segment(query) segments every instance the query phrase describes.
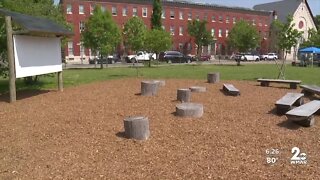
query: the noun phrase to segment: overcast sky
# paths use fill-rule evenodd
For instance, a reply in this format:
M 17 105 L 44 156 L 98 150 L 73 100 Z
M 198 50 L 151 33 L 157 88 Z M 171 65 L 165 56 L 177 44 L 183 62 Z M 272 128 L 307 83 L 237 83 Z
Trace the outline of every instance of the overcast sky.
M 221 5 L 230 6 L 234 6 L 251 8 L 255 5 L 269 2 L 278 1 L 276 0 L 192 0 L 196 2 L 201 2 L 217 4 Z M 320 15 L 320 0 L 308 0 L 309 6 L 311 7 L 313 15 Z M 60 1 L 59 0 L 55 0 L 56 3 Z

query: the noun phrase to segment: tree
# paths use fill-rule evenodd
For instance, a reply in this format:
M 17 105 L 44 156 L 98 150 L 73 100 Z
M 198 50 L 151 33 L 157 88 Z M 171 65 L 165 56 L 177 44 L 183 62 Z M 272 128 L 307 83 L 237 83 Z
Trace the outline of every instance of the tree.
M 89 17 L 88 21 L 85 22 L 85 29 L 83 33 L 82 34 L 82 39 L 84 47 L 89 48 L 96 54 L 100 54 L 99 55 L 102 62 L 103 57 L 107 58 L 107 54 L 108 55 L 115 51 L 116 46 L 120 43 L 121 37 L 120 31 L 117 25 L 113 20 L 111 14 L 107 11 L 103 12 L 100 6 L 96 6 L 94 10 L 93 15 Z M 101 61 L 101 68 L 103 68 L 103 64 Z
M 281 31 L 282 23 L 278 20 L 273 20 L 270 26 L 269 46 L 269 51 L 272 52 L 278 52 L 279 54 L 279 45 L 278 47 L 279 41 L 279 35 Z
M 285 61 L 288 51 L 290 51 L 292 47 L 296 46 L 298 42 L 298 40 L 301 36 L 301 32 L 300 32 L 296 29 L 294 29 L 295 23 L 292 23 L 293 19 L 292 15 L 287 17 L 287 22 L 283 24 L 279 23 L 280 27 L 280 32 L 278 38 L 279 39 L 278 43 L 278 47 L 285 53 L 284 59 Z
M 160 0 L 154 0 L 153 3 L 153 12 L 151 18 L 151 28 L 154 29 L 161 29 L 162 27 L 161 17 L 162 13 L 162 6 Z
M 235 25 L 231 30 L 228 36 L 227 42 L 230 47 L 237 50 L 241 52 L 246 52 L 257 47 L 260 41 L 260 37 L 255 27 L 254 27 L 250 24 L 247 22 L 243 20 L 238 21 Z M 240 65 L 240 59 L 237 61 L 237 65 Z
M 313 29 L 309 29 L 308 36 L 308 40 L 304 41 L 300 46 L 300 48 L 309 47 L 311 46 L 320 47 L 320 31 L 316 31 Z
M 278 38 L 276 46 L 285 54 L 280 68 L 278 65 L 279 71 L 278 78 L 285 79 L 285 62 L 287 55 L 288 51 L 290 51 L 292 47 L 294 47 L 297 45 L 298 41 L 298 40 L 301 36 L 302 33 L 300 32 L 296 29 L 294 29 L 295 23 L 291 22 L 293 21 L 293 17 L 291 15 L 287 16 L 287 21 L 284 23 L 279 22 L 281 21 L 275 20 L 276 22 L 273 23 L 275 27 L 274 28 L 278 30 L 278 31 L 275 38 Z
M 145 46 L 146 50 L 150 52 L 151 53 L 155 53 L 158 60 L 158 54 L 163 51 L 165 51 L 171 47 L 172 43 L 172 39 L 170 33 L 169 33 L 162 29 L 151 29 L 153 30 L 149 30 L 146 35 Z M 151 65 L 151 61 L 149 61 L 149 68 Z
M 141 18 L 137 17 L 133 17 L 129 19 L 124 26 L 123 32 L 123 36 L 124 44 L 125 48 L 132 49 L 130 50 L 136 51 L 144 49 L 145 33 L 146 35 L 147 29 L 144 23 Z
M 314 18 L 315 24 L 319 31 L 320 27 L 320 15 L 316 15 Z
M 195 41 L 195 43 L 197 47 L 197 55 L 199 60 L 200 58 L 201 53 L 202 49 L 202 46 L 206 46 L 212 43 L 213 41 L 213 37 L 212 37 L 210 32 L 206 29 L 206 24 L 208 23 L 204 20 L 200 21 L 198 20 L 194 20 L 190 22 L 188 22 L 188 31 L 189 35 L 193 37 Z
M 13 11 L 34 16 L 47 18 L 52 20 L 68 28 L 70 28 L 65 19 L 61 10 L 61 7 L 54 4 L 53 0 L 0 0 L 0 7 L 3 8 Z M 3 16 L 1 17 L 0 18 L 0 49 L 0 76 L 7 76 L 8 73 L 7 50 L 5 23 L 3 22 L 5 21 Z M 13 28 L 14 30 L 18 30 L 21 28 L 13 24 Z
M 251 49 L 253 49 L 257 47 L 260 41 L 260 37 L 255 27 L 254 27 L 247 22 L 243 20 L 237 22 L 233 28 L 231 30 L 228 36 L 228 45 L 234 48 L 241 52 L 245 52 Z

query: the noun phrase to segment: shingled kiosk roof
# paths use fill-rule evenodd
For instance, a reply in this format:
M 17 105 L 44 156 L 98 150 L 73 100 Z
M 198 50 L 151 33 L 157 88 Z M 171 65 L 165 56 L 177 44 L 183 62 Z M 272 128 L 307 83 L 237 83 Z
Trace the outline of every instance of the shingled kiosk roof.
M 287 16 L 289 15 L 293 15 L 298 8 L 302 1 L 303 0 L 281 0 L 283 1 L 279 1 L 267 3 L 256 5 L 252 8 L 255 10 L 262 11 L 267 11 L 272 12 L 270 11 L 275 11 L 279 20 L 282 22 L 286 22 L 287 20 Z M 312 17 L 313 17 L 312 12 L 307 1 L 306 0 L 306 5 Z
M 73 35 L 73 32 L 67 29 L 62 26 L 51 20 L 39 17 L 32 16 L 19 13 L 10 11 L 3 9 L 0 8 L 0 14 L 6 16 L 11 16 L 12 20 L 23 28 L 24 28 L 22 34 L 33 34 L 35 35 L 40 34 L 44 34 L 60 36 L 69 36 Z

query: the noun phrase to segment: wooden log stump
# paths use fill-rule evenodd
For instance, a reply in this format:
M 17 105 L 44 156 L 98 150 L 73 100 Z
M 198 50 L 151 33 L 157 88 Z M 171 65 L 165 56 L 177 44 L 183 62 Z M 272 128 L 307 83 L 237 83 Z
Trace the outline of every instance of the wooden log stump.
M 218 83 L 220 80 L 220 73 L 219 72 L 216 72 L 212 73 L 208 73 L 207 76 L 208 83 Z
M 158 91 L 159 83 L 155 81 L 142 81 L 141 84 L 141 95 L 144 96 L 152 96 L 156 95 Z
M 146 140 L 148 139 L 150 135 L 149 126 L 149 121 L 147 117 L 139 116 L 135 116 L 137 117 L 129 117 L 125 119 L 124 120 L 125 137 L 140 140 Z
M 192 92 L 206 92 L 206 87 L 194 86 L 193 86 L 189 88 L 191 91 Z
M 165 85 L 165 80 L 155 80 L 153 81 L 157 82 L 160 87 L 166 86 Z
M 177 105 L 176 106 L 176 116 L 185 117 L 193 117 L 198 118 L 202 116 L 203 114 L 203 106 L 202 104 L 190 103 L 182 103 Z
M 189 89 L 178 89 L 177 92 L 177 100 L 183 102 L 190 102 L 191 96 L 191 90 Z

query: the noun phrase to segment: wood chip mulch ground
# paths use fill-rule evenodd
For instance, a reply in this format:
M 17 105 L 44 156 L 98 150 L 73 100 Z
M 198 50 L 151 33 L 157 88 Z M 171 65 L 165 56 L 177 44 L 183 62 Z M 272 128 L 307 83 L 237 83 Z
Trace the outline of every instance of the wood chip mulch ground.
M 301 127 L 288 121 L 285 116 L 279 116 L 275 114 L 275 102 L 288 92 L 300 92 L 300 89 L 294 90 L 288 89 L 286 85 L 276 85 L 272 87 L 260 87 L 258 82 L 238 81 L 225 81 L 215 84 L 210 84 L 200 80 L 166 80 L 166 85 L 161 88 L 157 96 L 151 97 L 140 96 L 140 82 L 144 79 L 122 79 L 89 84 L 65 89 L 62 93 L 55 91 L 18 92 L 18 101 L 13 104 L 7 103 L 3 94 L 0 98 L 0 179 L 135 179 L 320 179 L 320 125 L 316 122 L 315 126 L 309 128 Z M 192 102 L 202 103 L 204 107 L 204 115 L 198 119 L 174 117 L 177 88 L 187 88 L 193 86 L 207 86 L 207 93 L 192 93 Z M 150 137 L 146 142 L 123 138 L 123 121 L 127 116 L 146 115 L 150 122 Z M 299 147 L 302 153 L 307 153 L 307 165 L 290 165 L 290 159 L 293 155 L 290 150 L 294 147 Z M 231 83 L 241 91 L 241 96 L 227 96 L 221 91 L 223 83 Z M 277 162 L 273 165 L 267 165 L 266 149 L 276 148 L 281 153 L 276 156 Z M 317 114 L 316 121 L 320 120 Z

